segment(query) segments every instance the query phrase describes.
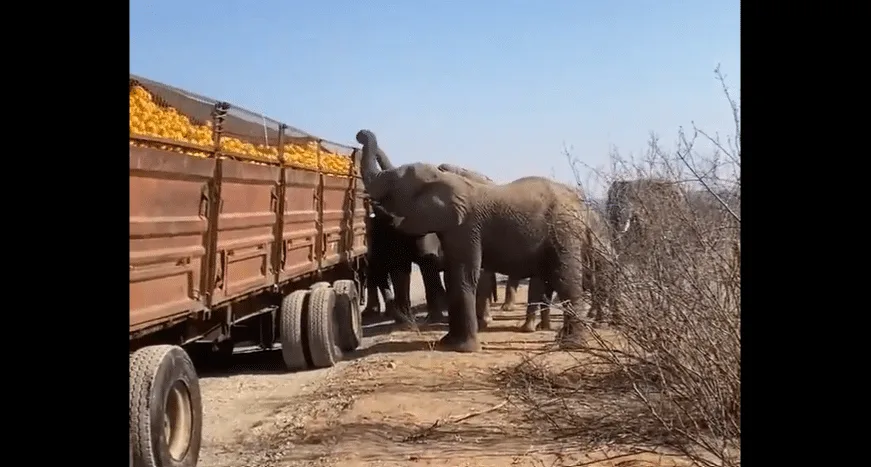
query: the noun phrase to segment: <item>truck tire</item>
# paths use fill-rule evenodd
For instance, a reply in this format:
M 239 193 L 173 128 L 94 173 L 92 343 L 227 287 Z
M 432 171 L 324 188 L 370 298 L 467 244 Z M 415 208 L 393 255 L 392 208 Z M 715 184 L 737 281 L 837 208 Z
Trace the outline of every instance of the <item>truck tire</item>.
M 305 356 L 306 343 L 304 341 L 304 329 L 303 322 L 306 309 L 306 303 L 309 296 L 309 290 L 297 290 L 284 297 L 281 304 L 280 313 L 280 339 L 282 347 L 282 354 L 285 365 L 290 371 L 298 371 L 307 369 L 308 365 Z
M 309 289 L 312 290 L 322 287 L 329 287 L 331 283 L 324 281 L 319 281 L 321 282 L 312 283 L 314 284 L 310 285 Z
M 336 291 L 330 287 L 320 287 L 311 291 L 308 309 L 306 326 L 308 334 L 308 344 L 312 365 L 317 368 L 331 367 L 341 359 L 341 351 L 337 346 L 337 339 L 335 333 L 337 328 L 335 311 L 336 299 Z
M 131 443 L 131 453 L 137 467 L 195 467 L 198 460 L 202 434 L 202 403 L 197 374 L 189 357 L 181 347 L 168 345 L 155 345 L 141 348 L 130 355 L 129 408 Z
M 349 352 L 357 349 L 362 342 L 362 323 L 361 310 L 359 304 L 357 287 L 353 280 L 338 280 L 333 283 L 333 288 L 336 292 L 336 300 L 335 311 L 337 319 L 339 340 L 339 346 L 342 351 Z

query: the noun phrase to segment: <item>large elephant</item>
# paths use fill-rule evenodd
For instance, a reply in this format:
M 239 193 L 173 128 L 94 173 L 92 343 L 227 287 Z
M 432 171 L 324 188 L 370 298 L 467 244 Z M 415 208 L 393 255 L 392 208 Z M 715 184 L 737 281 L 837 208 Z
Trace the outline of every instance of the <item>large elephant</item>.
M 599 244 L 608 240 L 591 230 L 599 226 L 598 215 L 583 203 L 574 189 L 541 177 L 525 177 L 504 185 L 477 183 L 445 168 L 423 163 L 414 163 L 383 170 L 378 167 L 379 149 L 375 135 L 370 130 L 361 130 L 356 137 L 362 145 L 361 176 L 372 201 L 383 206 L 394 218 L 394 226 L 405 233 L 416 235 L 436 233 L 440 239 L 446 262 L 446 277 L 449 306 L 449 331 L 439 342 L 439 348 L 470 353 L 480 349 L 476 311 L 479 276 L 482 268 L 515 277 L 539 277 L 570 303 L 572 312 L 566 314 L 558 336 L 561 345 L 574 345 L 580 341 L 580 313 L 583 308 L 584 279 L 591 275 L 585 269 L 601 264 Z M 599 310 L 596 318 L 601 320 L 601 306 L 594 302 L 601 294 L 594 293 L 590 311 Z
M 493 302 L 498 301 L 498 285 L 496 279 L 495 272 L 486 272 L 486 282 L 479 283 L 479 290 L 476 307 L 479 322 L 479 326 L 486 326 L 491 320 L 489 312 L 489 303 L 485 304 L 485 298 L 483 294 L 489 292 L 489 299 Z M 549 311 L 537 304 L 542 301 L 538 301 L 527 305 L 527 318 L 520 330 L 530 332 L 537 330 L 550 329 Z M 439 170 L 455 173 L 475 182 L 491 185 L 495 184 L 492 179 L 474 171 L 450 164 L 439 164 Z M 501 307 L 501 311 L 511 311 L 515 302 L 520 279 L 513 277 L 509 277 L 506 283 L 506 299 Z M 553 291 L 536 278 L 532 278 L 530 282 L 530 293 L 536 293 L 532 296 L 546 296 L 549 301 Z M 542 309 L 542 321 L 537 327 L 534 321 L 538 310 Z M 484 281 L 485 277 L 482 272 L 480 281 Z M 532 282 L 536 282 L 534 291 Z M 550 289 L 550 293 L 545 291 Z
M 413 319 L 410 312 L 410 279 L 412 262 L 419 266 L 424 284 L 427 304 L 427 322 L 440 322 L 444 320 L 445 292 L 439 273 L 444 270 L 443 258 L 438 237 L 434 234 L 418 235 L 410 235 L 399 231 L 392 224 L 392 218 L 379 205 L 372 205 L 367 227 L 369 247 L 367 285 L 367 305 L 363 312 L 364 316 L 375 316 L 380 315 L 379 290 L 384 299 L 386 314 L 398 322 Z M 449 166 L 455 171 L 473 180 L 491 180 L 482 174 L 455 166 Z M 382 169 L 389 170 L 395 168 L 385 153 L 378 147 L 377 161 Z M 491 320 L 488 309 L 489 305 L 479 309 L 479 317 L 485 321 Z M 495 273 L 490 272 L 493 278 L 493 291 L 495 294 Z

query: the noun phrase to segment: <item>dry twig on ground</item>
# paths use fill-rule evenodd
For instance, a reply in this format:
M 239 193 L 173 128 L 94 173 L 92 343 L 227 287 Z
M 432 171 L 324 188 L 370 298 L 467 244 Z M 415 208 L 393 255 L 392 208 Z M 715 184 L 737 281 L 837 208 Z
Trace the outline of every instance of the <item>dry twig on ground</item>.
M 507 400 L 502 402 L 484 410 L 472 412 L 459 416 L 443 419 L 438 419 L 430 426 L 422 429 L 402 439 L 403 442 L 419 442 L 432 433 L 437 429 L 446 425 L 458 423 L 489 413 L 499 410 L 509 403 Z

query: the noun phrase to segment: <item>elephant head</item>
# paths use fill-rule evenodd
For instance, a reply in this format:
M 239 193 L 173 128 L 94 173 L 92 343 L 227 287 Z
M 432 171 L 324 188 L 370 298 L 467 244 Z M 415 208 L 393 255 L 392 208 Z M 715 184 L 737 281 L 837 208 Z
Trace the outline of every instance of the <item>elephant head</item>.
M 633 227 L 644 228 L 641 224 L 647 221 L 650 216 L 656 213 L 663 213 L 677 206 L 681 198 L 680 192 L 675 184 L 669 181 L 653 179 L 639 179 L 627 181 L 616 181 L 611 184 L 607 193 L 606 214 L 609 223 L 618 235 L 627 234 Z
M 630 198 L 628 181 L 615 181 L 610 186 L 607 193 L 606 210 L 606 215 L 611 226 L 617 234 L 623 234 L 629 231 L 634 215 Z
M 467 201 L 469 192 L 474 189 L 473 183 L 461 176 L 429 164 L 417 163 L 393 166 L 386 154 L 379 148 L 375 134 L 368 130 L 360 130 L 356 136 L 357 141 L 362 144 L 361 173 L 364 185 L 372 201 L 380 206 L 393 217 L 395 227 L 406 234 L 421 235 L 446 231 L 462 224 L 466 218 L 469 206 Z

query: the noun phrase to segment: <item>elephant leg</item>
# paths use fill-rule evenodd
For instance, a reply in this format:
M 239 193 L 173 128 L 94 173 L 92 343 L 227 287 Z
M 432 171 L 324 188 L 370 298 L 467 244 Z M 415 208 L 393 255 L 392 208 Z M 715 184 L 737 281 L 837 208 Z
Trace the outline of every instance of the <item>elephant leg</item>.
M 541 320 L 535 328 L 537 330 L 552 330 L 551 319 L 551 310 L 550 306 L 543 305 L 540 309 Z M 547 284 L 543 284 L 544 294 L 548 301 L 552 301 L 554 292 L 552 287 Z M 529 281 L 537 280 L 534 278 Z
M 487 327 L 492 321 L 492 317 L 489 310 L 491 303 L 492 290 L 495 283 L 495 273 L 482 270 L 480 273 L 476 294 L 476 299 L 475 306 L 479 332 Z
M 385 311 L 389 314 L 392 308 L 394 299 L 389 275 L 384 264 L 377 260 L 370 260 L 369 265 L 369 273 L 367 279 L 367 304 L 362 313 L 365 316 L 376 317 L 380 315 L 380 310 L 379 289 L 384 299 Z
M 589 285 L 590 299 L 589 317 L 593 319 L 594 326 L 598 327 L 604 325 L 606 322 L 603 309 L 604 299 L 602 287 L 599 283 L 600 278 L 597 276 L 596 272 L 593 272 L 587 280 Z
M 481 261 L 480 242 L 476 245 L 469 245 L 468 237 L 462 240 L 466 245 L 460 247 L 459 251 L 448 257 L 447 290 L 449 302 L 449 331 L 439 342 L 438 347 L 443 350 L 462 352 L 474 352 L 482 350 L 477 336 L 478 328 L 476 312 L 476 297 Z M 445 247 L 446 254 L 452 251 Z
M 505 301 L 502 305 L 501 308 L 502 311 L 509 311 L 513 310 L 516 298 L 517 289 L 519 286 L 519 279 L 517 278 L 509 277 L 506 284 Z
M 438 269 L 437 258 L 430 256 L 426 256 L 418 262 L 424 284 L 428 311 L 426 319 L 427 323 L 435 323 L 444 322 L 445 318 L 444 312 L 446 295 Z
M 380 300 L 377 286 L 375 285 L 373 280 L 370 277 L 367 281 L 367 301 L 366 306 L 362 312 L 362 316 L 379 315 L 380 313 Z
M 578 255 L 566 255 L 569 257 L 561 257 L 556 267 L 551 274 L 548 281 L 561 299 L 567 301 L 564 313 L 563 324 L 557 334 L 557 341 L 561 349 L 570 349 L 582 347 L 584 339 L 583 335 L 584 327 L 582 320 L 587 314 L 587 306 L 583 299 L 584 283 L 583 264 Z M 582 251 L 580 246 L 567 251 Z
M 498 284 L 496 278 L 496 273 L 494 272 L 492 273 L 491 283 L 492 281 L 491 290 L 491 304 L 494 303 L 498 302 Z
M 591 280 L 591 312 L 594 316 L 595 321 L 602 324 L 609 322 L 612 324 L 620 324 L 622 320 L 618 306 L 617 300 L 619 283 L 614 276 L 614 270 L 609 268 L 605 261 L 597 261 L 595 264 L 594 274 Z M 609 317 L 604 313 L 603 308 L 607 308 Z
M 543 315 L 546 305 L 542 305 L 546 298 L 546 289 L 545 282 L 541 279 L 537 277 L 532 277 L 529 282 L 528 297 L 528 301 L 525 321 L 519 330 L 522 332 L 533 332 L 537 329 L 535 322 L 540 309 Z
M 607 300 L 609 310 L 611 315 L 611 323 L 615 325 L 619 325 L 623 323 L 622 315 L 618 307 L 618 303 L 616 297 L 616 292 L 615 288 L 605 292 L 609 295 L 608 296 Z
M 411 313 L 410 300 L 410 286 L 411 262 L 407 261 L 390 269 L 390 275 L 393 280 L 395 299 L 393 310 L 394 310 L 392 317 L 396 323 L 414 322 L 414 317 Z

